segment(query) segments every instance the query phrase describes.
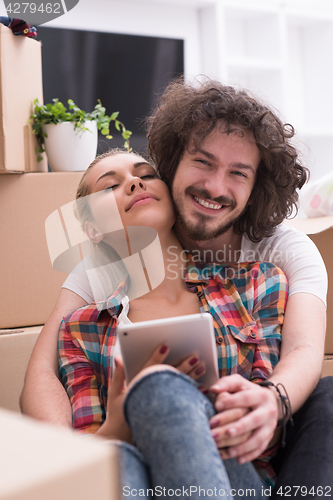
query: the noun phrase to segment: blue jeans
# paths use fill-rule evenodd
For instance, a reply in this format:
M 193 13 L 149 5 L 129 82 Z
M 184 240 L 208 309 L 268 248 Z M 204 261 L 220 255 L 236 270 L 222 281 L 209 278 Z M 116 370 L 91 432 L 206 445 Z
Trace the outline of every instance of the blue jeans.
M 120 455 L 122 478 L 122 498 L 131 498 L 140 495 L 144 498 L 171 497 L 198 499 L 202 497 L 222 498 L 227 496 L 235 498 L 251 497 L 257 499 L 266 497 L 263 492 L 267 488 L 251 463 L 239 465 L 235 459 L 223 462 L 210 432 L 209 420 L 216 412 L 208 399 L 197 388 L 196 382 L 184 375 L 166 369 L 147 375 L 133 385 L 126 398 L 124 405 L 125 418 L 132 431 L 134 446 L 122 442 Z

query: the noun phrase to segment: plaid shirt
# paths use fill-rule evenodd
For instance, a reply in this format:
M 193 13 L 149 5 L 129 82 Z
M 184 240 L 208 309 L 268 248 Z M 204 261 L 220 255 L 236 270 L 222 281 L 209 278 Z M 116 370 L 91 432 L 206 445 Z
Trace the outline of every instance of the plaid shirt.
M 287 297 L 287 279 L 281 270 L 269 263 L 244 263 L 233 266 L 225 266 L 196 262 L 189 256 L 185 281 L 188 290 L 197 293 L 201 312 L 210 312 L 213 317 L 216 340 L 219 371 L 221 376 L 237 373 L 254 382 L 262 381 L 269 377 L 278 361 L 281 338 L 281 329 Z M 102 303 L 87 305 L 70 314 L 61 324 L 58 348 L 61 379 L 71 401 L 74 427 L 88 433 L 94 433 L 105 420 L 107 404 L 107 391 L 109 382 L 112 376 L 113 354 L 116 338 L 117 319 L 122 309 L 122 299 L 126 293 L 126 283 L 122 282 L 115 293 Z M 258 470 L 265 479 L 273 478 L 274 474 L 268 463 L 273 450 L 267 450 L 266 457 L 261 456 Z

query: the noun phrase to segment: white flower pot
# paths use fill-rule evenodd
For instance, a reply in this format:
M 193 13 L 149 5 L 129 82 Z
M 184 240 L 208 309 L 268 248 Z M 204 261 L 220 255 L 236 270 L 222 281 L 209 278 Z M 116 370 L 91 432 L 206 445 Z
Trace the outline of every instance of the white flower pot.
M 70 122 L 64 122 L 56 124 L 48 124 L 43 126 L 43 130 L 48 135 L 45 139 L 45 148 L 49 164 L 52 171 L 84 171 L 96 157 L 98 137 L 97 129 L 97 125 L 95 121 L 87 121 L 84 125 L 88 130 L 83 132 L 80 130 L 74 130 L 74 123 Z

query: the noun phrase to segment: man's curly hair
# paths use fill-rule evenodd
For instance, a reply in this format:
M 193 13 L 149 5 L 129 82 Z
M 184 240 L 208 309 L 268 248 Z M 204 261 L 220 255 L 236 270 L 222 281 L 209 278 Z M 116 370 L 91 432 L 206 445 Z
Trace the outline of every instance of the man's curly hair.
M 170 84 L 160 99 L 156 110 L 147 121 L 148 141 L 148 152 L 155 164 L 161 177 L 171 189 L 177 168 L 185 150 L 193 146 L 194 151 L 207 136 L 217 127 L 224 133 L 250 131 L 260 152 L 261 159 L 256 175 L 255 183 L 250 198 L 251 202 L 234 225 L 235 232 L 241 234 L 245 232 L 252 241 L 256 242 L 273 234 L 275 227 L 279 224 L 297 208 L 298 194 L 297 189 L 301 188 L 307 180 L 309 174 L 308 169 L 301 165 L 298 158 L 298 153 L 289 140 L 295 135 L 292 125 L 282 123 L 276 114 L 267 106 L 261 103 L 244 90 L 237 90 L 230 86 L 225 86 L 219 82 L 207 79 L 204 83 L 188 84 L 178 80 Z

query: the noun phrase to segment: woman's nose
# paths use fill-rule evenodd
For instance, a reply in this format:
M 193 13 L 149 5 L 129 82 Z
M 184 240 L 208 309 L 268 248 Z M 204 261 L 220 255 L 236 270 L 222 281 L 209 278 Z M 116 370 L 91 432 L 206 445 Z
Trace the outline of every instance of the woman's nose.
M 130 186 L 130 190 L 131 194 L 133 192 L 139 187 L 142 189 L 145 189 L 145 184 L 141 178 L 137 177 L 136 177 L 131 180 L 129 186 Z

